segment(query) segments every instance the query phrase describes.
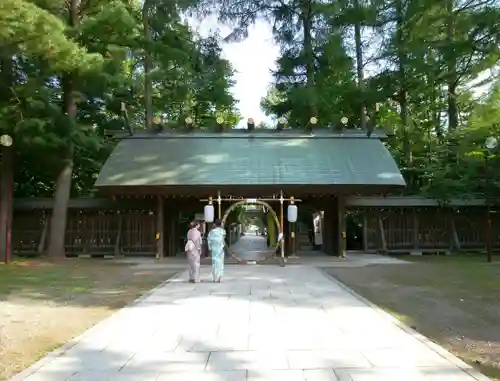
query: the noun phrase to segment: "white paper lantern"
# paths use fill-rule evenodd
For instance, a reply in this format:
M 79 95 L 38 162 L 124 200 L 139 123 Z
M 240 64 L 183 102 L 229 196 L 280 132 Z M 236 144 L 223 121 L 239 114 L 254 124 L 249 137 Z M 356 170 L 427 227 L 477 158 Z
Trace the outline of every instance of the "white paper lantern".
M 287 209 L 287 213 L 288 221 L 293 223 L 297 221 L 298 213 L 298 209 L 296 205 L 289 205 Z
M 207 205 L 205 205 L 204 210 L 204 216 L 205 222 L 206 222 L 210 223 L 214 221 L 214 206 L 211 204 Z

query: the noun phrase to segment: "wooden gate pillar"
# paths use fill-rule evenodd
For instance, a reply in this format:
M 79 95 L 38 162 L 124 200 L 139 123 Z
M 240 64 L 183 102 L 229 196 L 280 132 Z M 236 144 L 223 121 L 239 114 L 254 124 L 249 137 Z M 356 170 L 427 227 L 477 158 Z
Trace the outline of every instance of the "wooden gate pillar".
M 179 213 L 181 209 L 186 208 L 184 203 L 181 203 L 177 200 L 171 200 L 168 204 L 166 211 L 167 215 L 166 216 L 167 225 L 168 243 L 166 255 L 171 257 L 176 256 L 179 248 L 179 244 L 178 240 L 179 236 Z
M 220 191 L 219 190 L 217 195 L 218 209 L 218 218 L 222 220 L 223 219 L 222 208 L 222 200 Z
M 322 208 L 324 212 L 323 224 L 322 228 L 323 240 L 322 251 L 329 255 L 333 255 L 335 250 L 336 234 L 335 236 L 336 229 L 336 225 L 335 220 L 336 210 L 335 199 L 330 198 L 326 198 L 323 204 Z
M 368 236 L 369 232 L 368 225 L 369 221 L 368 217 L 369 209 L 364 208 L 366 209 L 363 209 L 363 253 L 367 253 L 369 249 L 369 241 Z
M 336 210 L 336 217 L 335 215 L 337 228 L 336 235 L 336 241 L 337 245 L 335 250 L 337 255 L 340 257 L 346 257 L 346 217 L 345 196 L 338 196 L 336 200 L 337 207 Z
M 156 258 L 161 260 L 164 256 L 164 203 L 164 199 L 161 195 L 157 197 L 156 230 L 156 239 L 157 243 Z

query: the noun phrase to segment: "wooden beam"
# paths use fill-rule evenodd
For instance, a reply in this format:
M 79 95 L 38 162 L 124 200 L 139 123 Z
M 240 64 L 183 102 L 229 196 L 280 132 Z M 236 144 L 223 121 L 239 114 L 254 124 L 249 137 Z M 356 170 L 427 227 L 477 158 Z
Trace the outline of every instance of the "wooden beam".
M 70 209 L 107 209 L 111 210 L 124 209 L 129 208 L 132 204 L 134 208 L 144 209 L 150 206 L 153 200 L 151 198 L 137 199 L 131 200 L 129 195 L 125 197 L 120 197 L 115 201 L 108 198 L 94 198 L 90 197 L 72 198 L 70 199 L 68 207 Z M 14 210 L 51 210 L 53 206 L 53 198 L 24 198 L 14 200 Z
M 412 244 L 414 249 L 418 249 L 419 245 L 419 226 L 418 211 L 414 210 L 413 209 L 412 216 Z
M 367 208 L 371 207 L 380 208 L 387 208 L 392 207 L 396 208 L 403 207 L 409 208 L 418 207 L 448 207 L 461 206 L 478 207 L 485 206 L 485 199 L 451 199 L 445 203 L 438 200 L 419 196 L 391 196 L 385 197 L 375 196 L 371 197 L 353 196 L 348 196 L 346 199 L 346 203 L 347 207 L 362 207 Z M 493 204 L 498 204 L 500 200 L 496 199 Z
M 336 250 L 339 257 L 346 258 L 346 240 L 347 236 L 346 227 L 346 217 L 345 198 L 342 196 L 338 196 L 336 201 L 337 203 L 336 214 L 335 218 L 337 219 L 337 246 Z
M 87 215 L 84 214 L 81 218 L 83 221 L 83 229 L 80 233 L 80 237 L 82 237 L 82 254 L 88 254 L 92 252 L 89 248 L 89 247 L 91 240 L 92 235 L 96 234 L 93 230 L 93 225 L 90 229 L 87 222 Z
M 366 253 L 368 250 L 368 230 L 368 211 L 364 210 L 363 213 L 363 251 Z
M 176 203 L 170 203 L 168 208 L 169 234 L 169 252 L 166 254 L 169 256 L 176 256 L 178 248 L 177 246 L 178 232 L 178 220 L 179 212 L 180 208 L 183 208 Z
M 327 254 L 332 255 L 333 248 L 332 245 L 333 242 L 332 235 L 333 208 L 327 202 L 324 206 L 325 212 L 322 219 L 322 251 Z
M 157 244 L 157 259 L 163 259 L 164 255 L 164 209 L 163 196 L 157 196 L 157 219 L 156 224 L 157 230 L 156 234 Z
M 123 217 L 120 213 L 118 216 L 118 229 L 115 241 L 114 250 L 115 256 L 121 256 L 121 241 L 123 222 Z

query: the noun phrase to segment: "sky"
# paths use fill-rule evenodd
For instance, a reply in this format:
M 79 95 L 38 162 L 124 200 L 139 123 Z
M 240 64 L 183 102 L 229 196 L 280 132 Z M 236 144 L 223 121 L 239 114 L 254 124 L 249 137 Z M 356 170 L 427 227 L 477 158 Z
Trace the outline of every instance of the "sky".
M 228 59 L 236 72 L 234 76 L 236 83 L 232 89 L 234 96 L 238 101 L 238 108 L 243 117 L 238 127 L 245 127 L 247 118 L 253 118 L 257 124 L 262 121 L 270 122 L 270 118 L 265 115 L 260 107 L 261 98 L 265 96 L 272 79 L 270 71 L 275 68 L 275 62 L 278 56 L 279 49 L 272 39 L 271 25 L 263 21 L 257 21 L 254 27 L 250 28 L 248 38 L 239 43 L 227 43 L 222 45 L 224 58 Z M 221 36 L 225 37 L 230 32 L 229 28 L 218 24 L 217 17 L 213 15 L 201 21 L 190 20 L 190 24 L 204 37 L 219 29 Z

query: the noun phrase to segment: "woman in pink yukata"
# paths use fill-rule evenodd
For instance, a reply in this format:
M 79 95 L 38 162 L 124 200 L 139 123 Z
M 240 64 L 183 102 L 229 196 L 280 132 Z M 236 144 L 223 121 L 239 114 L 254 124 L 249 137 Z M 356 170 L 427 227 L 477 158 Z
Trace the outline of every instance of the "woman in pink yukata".
M 201 233 L 199 230 L 199 224 L 196 220 L 190 223 L 190 228 L 187 234 L 187 242 L 185 247 L 185 251 L 187 256 L 189 273 L 189 282 L 194 283 L 200 283 L 199 275 L 200 277 L 200 259 L 202 244 L 202 238 Z

